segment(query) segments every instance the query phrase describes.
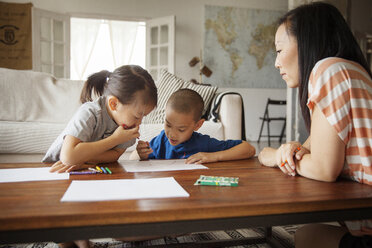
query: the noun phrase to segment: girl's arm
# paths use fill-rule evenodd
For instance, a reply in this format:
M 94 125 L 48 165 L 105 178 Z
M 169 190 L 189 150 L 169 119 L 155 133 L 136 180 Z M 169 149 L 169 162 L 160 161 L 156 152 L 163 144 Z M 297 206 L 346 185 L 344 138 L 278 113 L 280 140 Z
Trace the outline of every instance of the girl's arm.
M 200 152 L 191 156 L 187 158 L 186 163 L 194 163 L 198 164 L 203 163 L 207 163 L 221 161 L 236 160 L 249 158 L 255 155 L 255 149 L 252 145 L 245 141 L 242 141 L 242 143 L 231 148 L 223 151 L 213 152 L 209 153 L 205 152 Z
M 311 152 L 310 154 L 305 154 L 301 160 L 296 164 L 296 171 L 301 175 L 305 177 L 317 180 L 331 182 L 335 181 L 342 171 L 345 159 L 345 150 L 346 146 L 339 136 L 334 128 L 330 124 L 320 109 L 315 106 L 312 116 L 311 133 L 311 138 L 310 142 Z
M 101 154 L 96 155 L 94 159 L 93 160 L 78 164 L 65 164 L 60 160 L 53 164 L 50 170 L 50 172 L 59 172 L 57 173 L 65 172 L 69 172 L 74 170 L 92 167 L 92 164 L 105 163 L 117 161 L 122 154 L 125 150 L 126 149 L 122 149 L 114 148 L 114 149 L 104 152 Z
M 119 126 L 112 135 L 108 137 L 98 141 L 90 142 L 81 142 L 81 140 L 75 137 L 68 135 L 65 137 L 63 145 L 61 150 L 60 159 L 63 164 L 68 165 L 77 165 L 92 161 L 101 162 L 110 162 L 115 161 L 119 158 L 122 153 L 112 149 L 117 145 L 139 136 L 138 127 L 124 131 L 123 127 Z M 103 161 L 97 159 L 98 156 L 103 156 Z
M 125 151 L 127 149 L 114 148 L 110 150 L 109 150 L 97 155 L 91 160 L 90 159 L 89 163 L 108 163 L 117 161 L 120 157 Z

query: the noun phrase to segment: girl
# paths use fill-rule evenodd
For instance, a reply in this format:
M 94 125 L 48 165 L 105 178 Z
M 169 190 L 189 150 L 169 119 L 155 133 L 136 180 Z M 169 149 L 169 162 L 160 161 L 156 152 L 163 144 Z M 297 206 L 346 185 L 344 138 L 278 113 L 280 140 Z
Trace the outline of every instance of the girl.
M 133 65 L 127 65 L 117 68 L 114 72 L 102 71 L 91 75 L 85 83 L 81 95 L 81 102 L 83 103 L 77 112 L 69 122 L 67 126 L 50 147 L 43 159 L 43 162 L 55 162 L 49 171 L 54 172 L 69 172 L 73 170 L 90 167 L 89 163 L 105 163 L 117 161 L 126 148 L 134 144 L 137 137 L 139 137 L 139 126 L 143 117 L 150 113 L 155 107 L 157 103 L 157 89 L 152 78 L 148 72 L 139 66 Z M 96 100 L 92 101 L 92 90 L 99 96 Z
M 317 2 L 308 5 L 304 5 L 290 11 L 281 19 L 275 37 L 275 43 L 277 54 L 275 64 L 289 88 L 299 88 L 299 96 L 303 117 L 310 134 L 308 140 L 303 144 L 292 142 L 282 145 L 278 149 L 264 148 L 259 155 L 260 162 L 267 166 L 277 166 L 285 173 L 293 176 L 297 173 L 305 177 L 320 181 L 333 182 L 341 175 L 357 182 L 372 185 L 372 125 L 372 73 L 352 33 L 340 12 L 334 6 L 321 2 Z M 346 222 L 348 228 L 316 224 L 305 226 L 297 231 L 295 237 L 296 247 L 372 247 L 372 224 L 371 220 Z

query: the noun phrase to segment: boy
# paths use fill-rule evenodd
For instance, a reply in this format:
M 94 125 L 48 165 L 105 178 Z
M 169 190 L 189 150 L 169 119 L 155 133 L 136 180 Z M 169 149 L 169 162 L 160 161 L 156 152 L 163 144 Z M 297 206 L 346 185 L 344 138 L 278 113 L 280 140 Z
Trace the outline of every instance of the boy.
M 197 164 L 221 161 L 243 159 L 251 157 L 255 155 L 255 148 L 246 141 L 238 140 L 233 140 L 221 141 L 206 135 L 201 134 L 196 132 L 202 125 L 205 120 L 201 118 L 204 107 L 204 102 L 201 96 L 195 91 L 188 89 L 180 89 L 171 95 L 166 105 L 164 130 L 157 136 L 152 139 L 150 143 L 142 141 L 138 142 L 136 150 L 132 155 L 130 159 L 186 159 L 186 163 L 195 163 Z

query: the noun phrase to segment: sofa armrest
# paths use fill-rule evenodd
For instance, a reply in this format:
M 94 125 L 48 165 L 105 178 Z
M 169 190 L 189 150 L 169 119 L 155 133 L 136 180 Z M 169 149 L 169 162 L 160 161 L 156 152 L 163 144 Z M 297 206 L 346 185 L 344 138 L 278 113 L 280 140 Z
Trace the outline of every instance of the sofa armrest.
M 217 113 L 219 114 L 219 119 L 223 125 L 224 133 L 224 140 L 231 139 L 242 139 L 243 135 L 242 133 L 243 127 L 242 128 L 243 119 L 242 121 L 243 115 L 243 104 L 241 96 L 238 94 L 224 94 L 224 91 L 222 97 Z

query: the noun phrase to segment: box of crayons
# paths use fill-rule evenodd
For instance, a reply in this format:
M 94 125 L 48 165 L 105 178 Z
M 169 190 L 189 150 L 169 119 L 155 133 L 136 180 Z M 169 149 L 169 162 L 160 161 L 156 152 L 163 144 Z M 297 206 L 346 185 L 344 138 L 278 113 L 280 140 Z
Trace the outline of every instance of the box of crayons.
M 238 186 L 239 177 L 223 177 L 211 176 L 207 176 L 201 175 L 199 179 L 198 178 L 194 185 L 200 185 L 219 186 Z

